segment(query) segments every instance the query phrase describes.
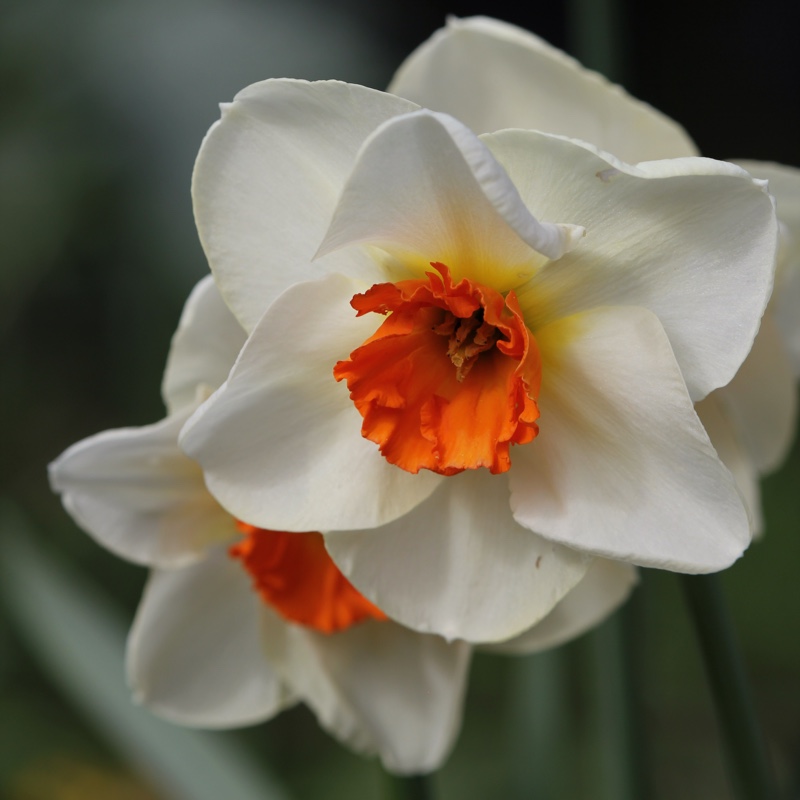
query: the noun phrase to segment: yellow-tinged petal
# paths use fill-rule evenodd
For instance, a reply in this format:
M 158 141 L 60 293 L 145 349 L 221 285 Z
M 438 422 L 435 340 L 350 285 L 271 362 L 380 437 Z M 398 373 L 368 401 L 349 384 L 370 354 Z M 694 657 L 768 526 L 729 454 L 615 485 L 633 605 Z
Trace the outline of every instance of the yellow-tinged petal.
M 585 231 L 567 218 L 533 217 L 503 168 L 475 135 L 453 118 L 424 110 L 396 117 L 377 128 L 365 143 L 348 178 L 319 251 L 323 255 L 357 243 L 380 247 L 415 277 L 423 277 L 431 262 L 446 263 L 457 280 L 466 277 L 505 293 L 520 284 L 550 259 L 557 259 L 577 245 Z
M 542 219 L 565 219 L 584 227 L 587 235 L 573 250 L 539 270 L 517 293 L 528 324 L 535 334 L 540 326 L 582 310 L 607 305 L 629 305 L 647 308 L 655 313 L 666 330 L 693 400 L 729 382 L 751 348 L 772 288 L 779 231 L 771 199 L 764 185 L 733 164 L 701 158 L 686 158 L 627 165 L 591 146 L 530 131 L 508 131 L 481 137 L 508 172 L 533 216 Z
M 585 552 L 630 563 L 692 573 L 715 571 L 728 566 L 741 555 L 750 542 L 750 522 L 732 477 L 720 461 L 695 412 L 670 344 L 656 316 L 638 307 L 609 307 L 576 314 L 577 319 L 554 323 L 536 333 L 543 359 L 540 434 L 532 445 L 518 448 L 510 475 L 512 510 L 517 521 L 548 539 Z M 566 323 L 572 328 L 565 334 L 560 328 Z

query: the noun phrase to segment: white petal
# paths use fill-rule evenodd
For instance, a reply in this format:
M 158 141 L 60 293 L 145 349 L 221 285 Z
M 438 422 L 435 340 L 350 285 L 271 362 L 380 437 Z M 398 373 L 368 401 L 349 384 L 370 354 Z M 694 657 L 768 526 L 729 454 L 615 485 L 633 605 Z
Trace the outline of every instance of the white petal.
M 385 122 L 365 143 L 345 187 L 320 251 L 323 255 L 353 243 L 376 245 L 419 270 L 427 271 L 431 262 L 447 263 L 456 279 L 466 276 L 502 291 L 517 285 L 547 258 L 558 258 L 580 238 L 584 232 L 569 225 L 541 223 L 530 215 L 504 170 L 478 138 L 452 117 L 420 110 Z
M 404 514 L 428 496 L 442 478 L 429 472 L 412 475 L 386 462 L 375 444 L 361 437 L 361 418 L 349 397 L 347 386 L 334 381 L 332 367 L 374 333 L 378 323 L 368 317 L 357 318 L 348 301 L 365 287 L 336 275 L 291 288 L 272 306 L 251 335 L 227 383 L 192 418 L 182 432 L 181 445 L 202 465 L 209 488 L 234 515 L 262 528 L 296 531 L 365 528 L 383 524 Z
M 494 652 L 513 654 L 533 653 L 561 645 L 583 634 L 603 621 L 627 599 L 638 580 L 638 574 L 635 568 L 625 563 L 598 558 L 593 560 L 585 576 L 577 586 L 568 593 L 542 621 L 515 638 L 486 647 Z
M 483 139 L 502 162 L 534 216 L 543 219 L 567 219 L 586 228 L 586 235 L 579 245 L 556 262 L 551 262 L 518 294 L 529 324 L 540 325 L 573 312 L 601 305 L 639 305 L 655 311 L 668 335 L 694 401 L 731 380 L 752 345 L 772 287 L 777 225 L 771 200 L 761 184 L 732 164 L 697 158 L 645 163 L 632 168 L 585 145 L 532 132 L 509 131 Z
M 800 307 L 800 253 L 794 262 L 785 259 L 786 268 L 780 271 L 776 276 L 776 290 L 774 295 L 773 310 L 775 321 L 781 333 L 791 360 L 795 377 L 800 377 L 800 315 L 798 311 Z
M 800 279 L 800 169 L 770 162 L 741 161 L 737 163 L 756 177 L 768 180 L 770 193 L 776 198 L 778 218 L 781 224 L 781 242 L 773 303 L 775 318 L 793 362 L 795 375 L 800 377 Z
M 290 284 L 324 275 L 324 264 L 310 264 L 328 225 L 338 197 L 362 143 L 378 125 L 391 117 L 417 108 L 407 101 L 359 86 L 335 82 L 306 83 L 302 81 L 272 80 L 250 86 L 238 94 L 233 103 L 222 107 L 222 119 L 211 128 L 204 141 L 196 163 L 193 181 L 194 211 L 202 244 L 223 296 L 243 326 L 250 331 L 272 300 Z M 357 254 L 349 253 L 346 260 L 349 270 L 357 266 Z M 338 262 L 334 256 L 325 262 L 335 271 Z
M 163 717 L 180 724 L 213 728 L 233 727 L 251 724 L 271 718 L 291 701 L 291 693 L 267 661 L 261 627 L 262 603 L 250 584 L 250 578 L 239 562 L 230 558 L 223 547 L 210 553 L 208 558 L 187 568 L 152 572 L 129 637 L 127 657 L 128 680 L 138 700 Z
M 537 335 L 543 358 L 543 379 L 540 397 L 540 434 L 533 442 L 515 449 L 510 475 L 514 516 L 521 524 L 554 541 L 609 558 L 690 573 L 723 569 L 740 556 L 750 541 L 750 523 L 730 474 L 719 460 L 693 408 L 665 333 L 652 313 L 635 307 L 613 307 L 588 312 L 549 326 Z
M 49 466 L 52 489 L 61 493 L 63 504 L 76 521 L 102 545 L 123 558 L 145 565 L 176 566 L 195 560 L 212 543 L 223 541 L 235 534 L 232 518 L 222 509 L 205 488 L 201 471 L 177 446 L 178 434 L 188 415 L 188 410 L 150 426 L 105 431 L 74 444 Z
M 534 35 L 512 25 L 483 17 L 460 19 L 449 18 L 447 26 L 416 50 L 403 64 L 390 84 L 389 91 L 432 109 L 453 115 L 478 134 L 509 128 L 536 129 L 586 140 L 629 162 L 697 154 L 695 146 L 680 126 L 650 106 L 635 99 L 597 73 L 582 68 L 578 62 Z
M 758 179 L 768 180 L 770 193 L 776 198 L 778 214 L 780 219 L 794 235 L 793 236 L 796 246 L 800 246 L 800 168 L 769 162 L 746 160 L 733 161 Z
M 738 428 L 734 423 L 720 395 L 725 390 L 717 390 L 696 404 L 696 410 L 719 457 L 732 474 L 749 514 L 753 536 L 762 535 L 764 526 L 758 473 L 752 459 L 747 453 Z
M 731 382 L 715 392 L 734 425 L 739 439 L 758 473 L 764 474 L 778 468 L 785 458 L 794 438 L 797 409 L 797 388 L 791 364 L 782 339 L 768 310 L 763 320 L 752 350 Z
M 482 471 L 465 472 L 446 479 L 436 492 L 409 514 L 377 530 L 329 533 L 325 543 L 335 562 L 357 588 L 391 617 L 416 630 L 435 633 L 450 639 L 463 639 L 474 643 L 507 639 L 540 621 L 583 576 L 591 562 L 585 556 L 545 540 L 518 525 L 510 515 L 507 477 Z
M 385 767 L 395 773 L 423 773 L 439 768 L 449 752 L 460 727 L 462 705 L 471 648 L 463 642 L 448 643 L 438 637 L 413 633 L 391 622 L 366 622 L 339 633 L 327 636 L 296 625 L 285 625 L 274 618 L 267 623 L 267 648 L 270 659 L 286 678 L 297 693 L 314 711 L 325 728 L 352 747 L 363 752 L 379 754 Z
M 211 276 L 207 276 L 195 286 L 186 303 L 177 330 L 173 337 L 162 384 L 162 395 L 169 412 L 173 413 L 195 405 L 199 387 L 213 391 L 224 382 L 246 338 L 244 331 L 223 301 Z

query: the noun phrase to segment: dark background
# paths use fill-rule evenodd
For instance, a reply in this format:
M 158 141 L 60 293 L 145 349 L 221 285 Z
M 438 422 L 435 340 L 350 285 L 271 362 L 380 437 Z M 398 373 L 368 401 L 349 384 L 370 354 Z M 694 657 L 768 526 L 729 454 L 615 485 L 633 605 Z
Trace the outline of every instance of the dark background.
M 588 0 L 526 4 L 524 15 L 509 3 L 304 3 L 209 0 L 6 1 L 0 10 L 0 342 L 2 359 L 0 473 L 5 514 L 1 541 L 23 539 L 82 585 L 96 589 L 127 625 L 135 608 L 146 574 L 103 551 L 73 525 L 47 486 L 45 465 L 73 441 L 106 428 L 150 423 L 163 414 L 158 392 L 166 352 L 185 297 L 206 268 L 195 234 L 188 191 L 193 159 L 218 106 L 245 85 L 267 77 L 338 78 L 383 88 L 401 59 L 443 23 L 445 16 L 486 13 L 526 27 L 596 67 L 684 125 L 707 157 L 773 160 L 800 167 L 800 13 L 798 5 L 772 0 L 753 2 L 594 3 Z M 620 798 L 604 760 L 605 727 L 597 699 L 607 688 L 599 677 L 597 642 L 590 635 L 541 660 L 480 656 L 475 663 L 462 740 L 436 782 L 442 798 L 521 796 L 580 798 Z M 42 654 L 8 589 L 0 615 L 0 795 L 14 800 L 172 797 L 88 716 L 84 705 L 53 678 L 59 667 Z M 637 762 L 647 768 L 646 794 L 658 798 L 724 798 L 730 796 L 701 667 L 675 576 L 647 574 L 624 621 L 633 642 L 644 734 Z M 796 451 L 786 467 L 765 483 L 766 537 L 723 577 L 783 786 L 795 785 L 800 755 L 800 594 L 797 590 L 800 457 Z M 289 797 L 381 797 L 377 767 L 345 752 L 318 730 L 310 714 L 301 708 L 229 740 L 284 782 Z M 530 775 L 540 741 L 551 755 L 536 783 Z M 536 693 L 544 684 L 561 700 L 554 715 Z M 10 550 L 3 548 L 5 569 L 17 569 Z

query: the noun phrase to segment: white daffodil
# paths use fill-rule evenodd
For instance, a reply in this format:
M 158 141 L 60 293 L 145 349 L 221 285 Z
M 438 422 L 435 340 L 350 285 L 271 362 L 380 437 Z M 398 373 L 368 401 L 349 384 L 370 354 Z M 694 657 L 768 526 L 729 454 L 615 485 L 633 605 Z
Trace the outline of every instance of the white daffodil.
M 778 227 L 765 186 L 734 165 L 692 157 L 632 164 L 571 136 L 588 134 L 565 125 L 556 135 L 523 129 L 476 135 L 452 116 L 424 109 L 400 97 L 342 83 L 277 80 L 250 86 L 228 105 L 200 148 L 193 184 L 196 220 L 215 280 L 249 338 L 227 381 L 185 425 L 181 446 L 202 465 L 210 491 L 235 515 L 261 527 L 292 531 L 321 530 L 336 563 L 362 593 L 392 617 L 415 629 L 476 642 L 499 642 L 523 635 L 589 574 L 598 557 L 689 572 L 720 570 L 738 558 L 750 541 L 750 524 L 738 490 L 707 437 L 692 404 L 730 381 L 750 349 L 771 290 Z M 649 131 L 669 151 L 692 144 L 677 126 L 593 76 L 582 75 L 589 119 L 612 97 L 616 112 L 600 124 Z M 490 127 L 507 125 L 489 65 L 485 74 L 470 72 L 496 101 Z M 640 160 L 634 135 L 621 158 Z M 428 86 L 434 58 L 420 83 Z
M 625 91 L 532 34 L 511 25 L 488 18 L 453 19 L 411 55 L 400 68 L 388 90 L 428 108 L 449 113 L 479 133 L 505 128 L 531 128 L 583 139 L 629 162 L 699 155 L 696 146 L 680 126 L 651 107 L 632 99 Z M 800 173 L 792 167 L 742 160 L 737 163 L 758 178 L 768 179 L 770 191 L 775 197 L 782 232 L 774 295 L 752 350 L 734 380 L 699 403 L 696 409 L 721 459 L 732 472 L 750 510 L 754 532 L 762 531 L 759 478 L 782 464 L 794 437 L 797 408 L 796 378 L 800 375 Z
M 428 771 L 441 765 L 458 733 L 471 647 L 463 642 L 448 643 L 440 637 L 413 632 L 393 622 L 356 591 L 334 566 L 318 533 L 279 533 L 237 523 L 206 491 L 201 470 L 177 446 L 178 431 L 202 398 L 223 382 L 245 339 L 244 332 L 224 305 L 210 277 L 199 283 L 188 301 L 170 353 L 162 390 L 169 416 L 157 425 L 104 432 L 73 445 L 50 466 L 51 482 L 78 523 L 100 543 L 122 557 L 153 568 L 129 638 L 127 658 L 128 679 L 137 697 L 159 714 L 178 723 L 217 728 L 247 725 L 265 720 L 299 700 L 309 704 L 324 727 L 358 751 L 378 753 L 388 769 L 402 773 Z M 600 571 L 577 597 L 538 634 L 545 643 L 568 635 L 573 627 L 592 623 L 592 594 L 609 578 Z

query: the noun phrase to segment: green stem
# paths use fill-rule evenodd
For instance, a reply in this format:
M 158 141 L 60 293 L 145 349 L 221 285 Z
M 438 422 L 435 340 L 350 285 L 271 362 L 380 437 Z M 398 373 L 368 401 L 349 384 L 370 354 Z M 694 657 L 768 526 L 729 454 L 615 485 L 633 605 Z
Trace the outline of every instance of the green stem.
M 588 639 L 592 655 L 595 712 L 597 727 L 595 734 L 602 777 L 602 796 L 619 800 L 640 800 L 649 796 L 644 770 L 643 742 L 639 703 L 639 676 L 636 661 L 634 634 L 630 627 L 634 626 L 639 597 L 629 599 L 627 604 L 591 633 Z
M 510 781 L 512 798 L 535 798 L 539 800 L 552 800 L 568 795 L 566 789 L 574 773 L 575 750 L 570 731 L 567 653 L 562 646 L 533 655 L 515 658 L 510 665 L 510 739 L 508 744 L 511 766 Z
M 742 800 L 777 800 L 778 794 L 763 738 L 756 719 L 735 634 L 718 576 L 713 575 L 682 575 L 682 584 L 700 643 L 706 670 L 727 751 L 728 769 L 736 797 Z
M 433 800 L 433 794 L 430 777 L 425 775 L 399 776 L 385 773 L 385 782 L 387 787 L 386 800 Z
M 566 7 L 568 27 L 568 48 L 586 67 L 599 71 L 609 79 L 618 82 L 624 79 L 627 65 L 625 61 L 625 52 L 628 33 L 622 4 L 616 0 L 567 0 Z

